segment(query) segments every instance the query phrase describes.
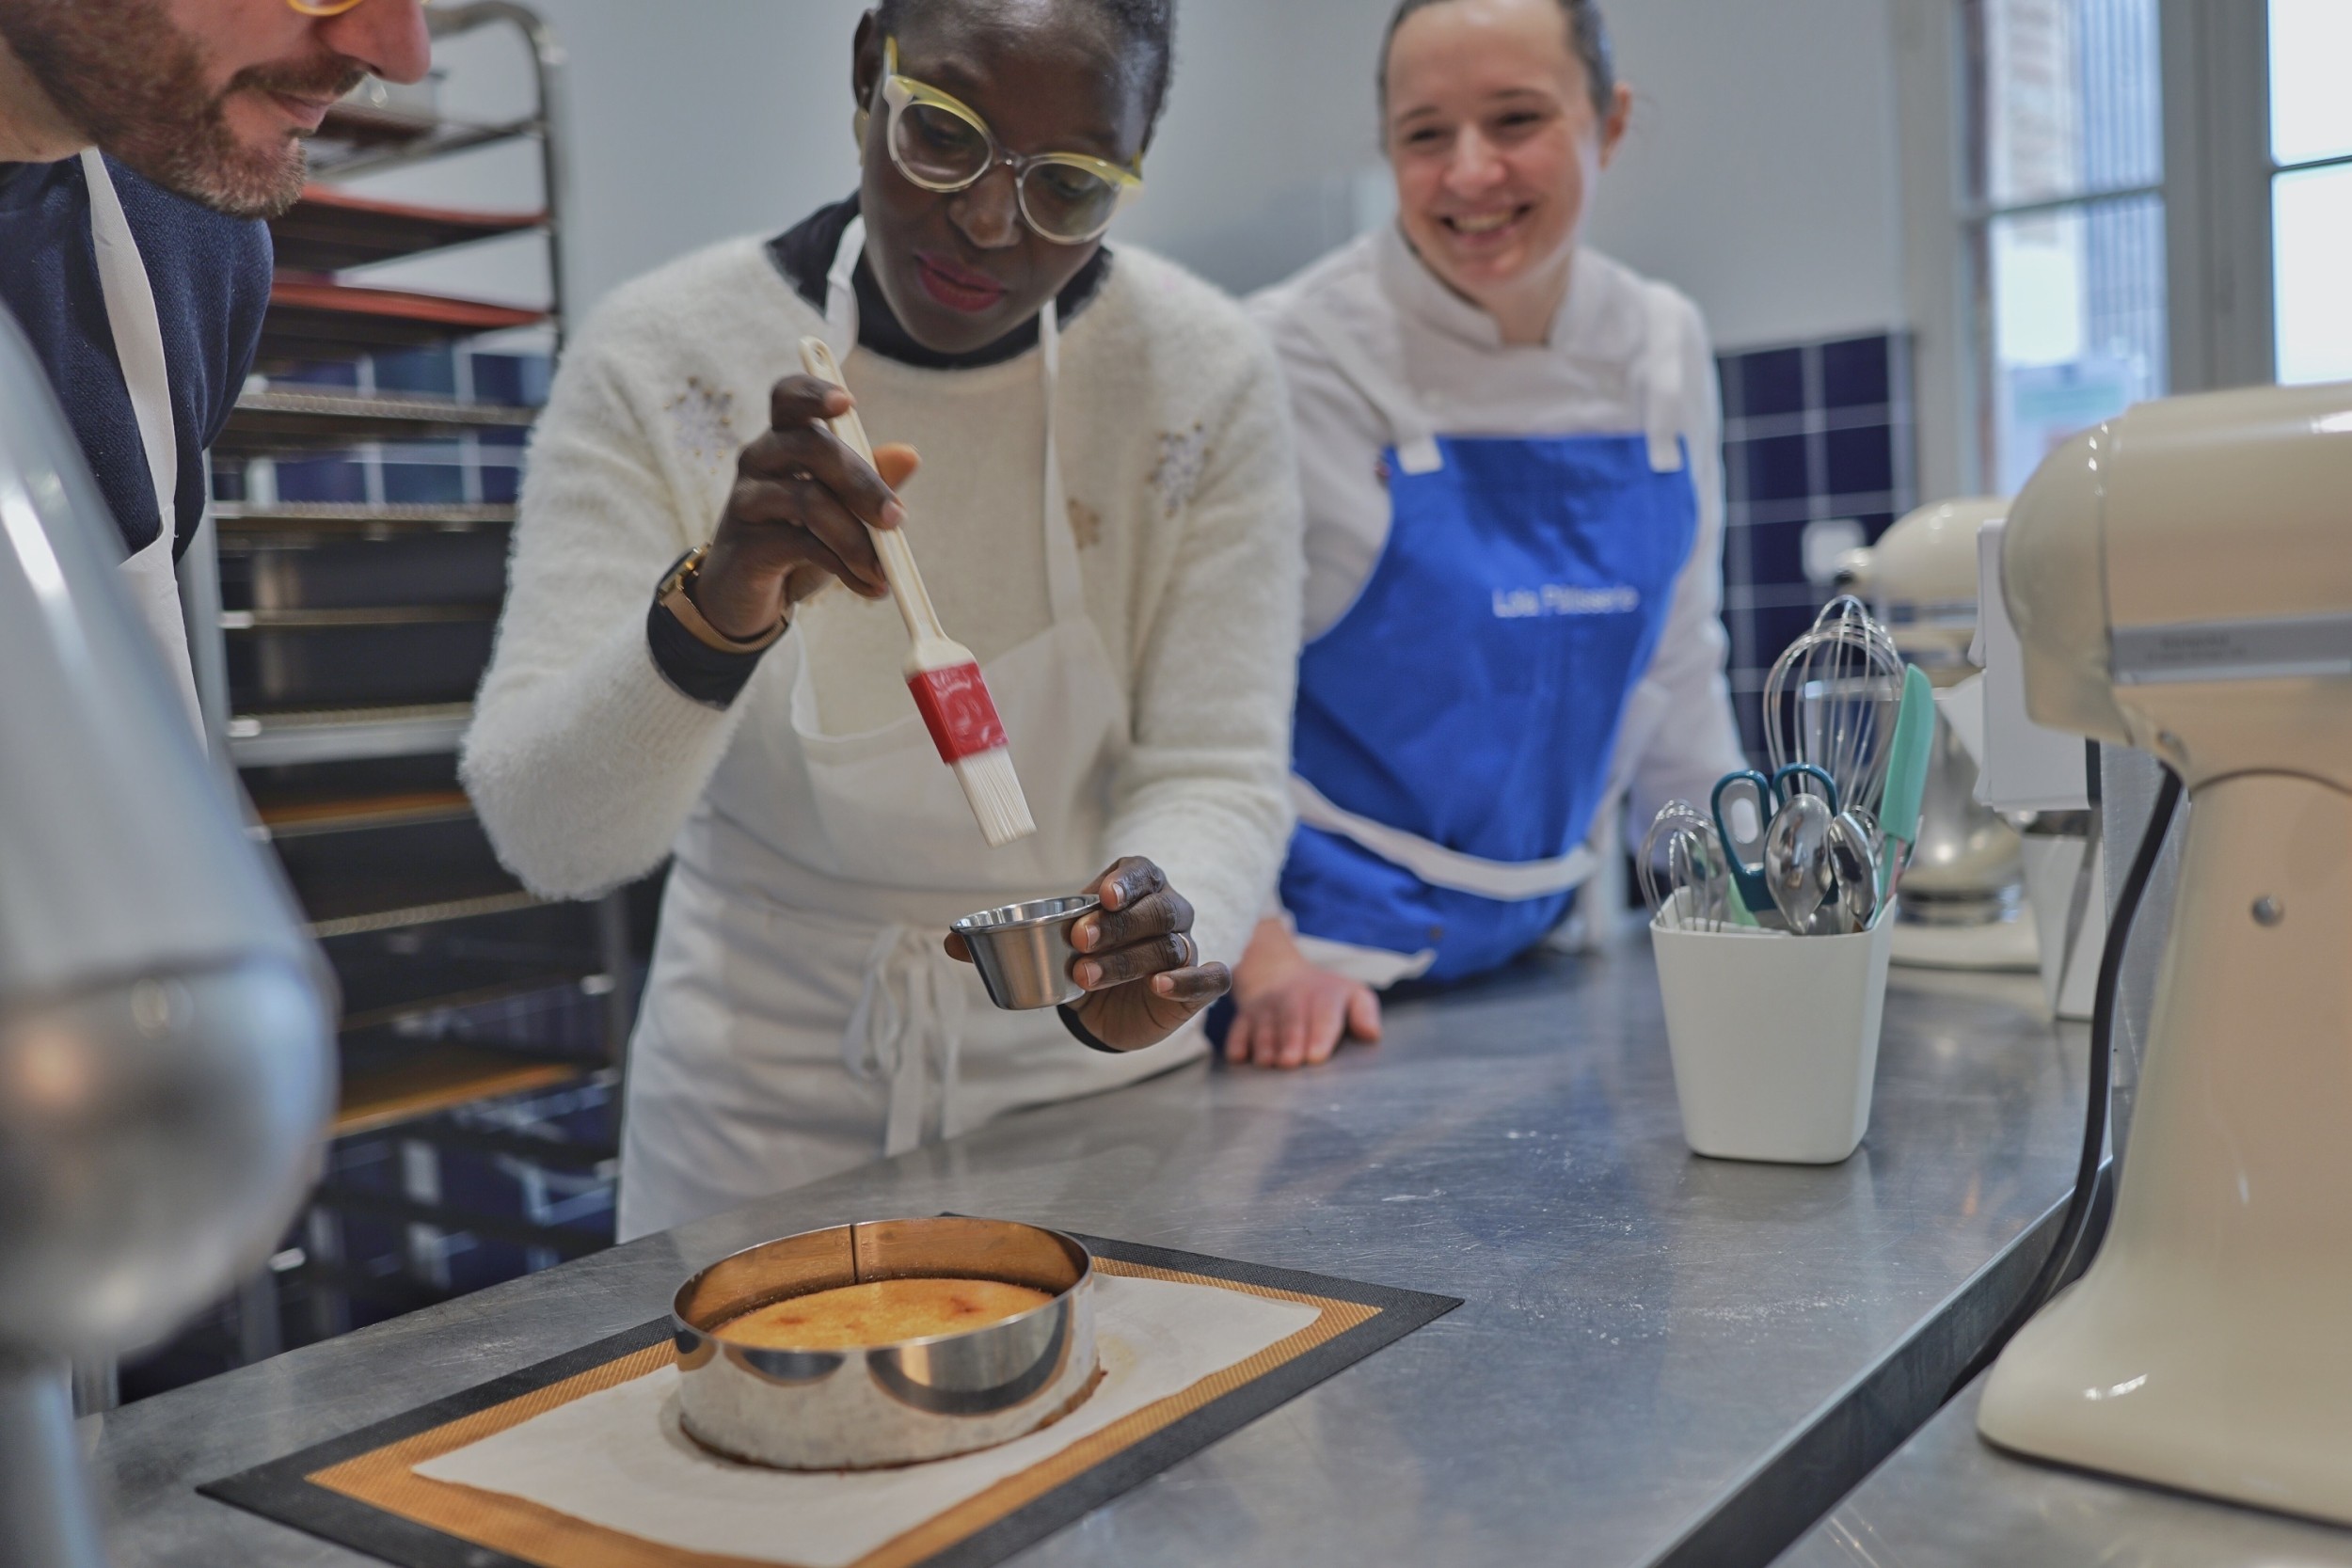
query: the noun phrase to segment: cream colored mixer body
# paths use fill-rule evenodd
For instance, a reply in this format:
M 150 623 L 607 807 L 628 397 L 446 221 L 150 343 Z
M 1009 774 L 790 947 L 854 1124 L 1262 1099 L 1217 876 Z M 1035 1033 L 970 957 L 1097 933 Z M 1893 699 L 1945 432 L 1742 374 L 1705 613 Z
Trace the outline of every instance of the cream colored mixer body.
M 1979 1421 L 1985 1436 L 2013 1450 L 2211 1496 L 2352 1523 L 2352 385 L 2206 394 L 2143 405 L 2072 442 L 2044 464 L 2011 509 L 2002 557 L 2005 597 L 2025 646 L 2029 710 L 2038 722 L 2153 752 L 2184 779 L 2192 813 L 2129 1149 L 2106 1242 L 2085 1275 L 2018 1333 L 1991 1373 Z

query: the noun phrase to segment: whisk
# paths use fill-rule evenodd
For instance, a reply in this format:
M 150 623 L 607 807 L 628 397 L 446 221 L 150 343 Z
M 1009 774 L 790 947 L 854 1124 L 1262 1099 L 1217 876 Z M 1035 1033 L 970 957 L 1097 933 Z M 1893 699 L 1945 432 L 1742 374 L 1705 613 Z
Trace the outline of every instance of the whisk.
M 1729 861 L 1711 820 L 1690 801 L 1676 800 L 1663 806 L 1645 835 L 1637 864 L 1645 895 L 1654 920 L 1672 909 L 1667 924 L 1676 928 L 1716 931 L 1730 919 Z
M 1762 690 L 1763 727 L 1773 773 L 1792 762 L 1811 763 L 1830 773 L 1847 808 L 1875 813 L 1886 775 L 1892 736 L 1903 689 L 1904 664 L 1884 627 L 1852 595 L 1841 595 L 1826 604 L 1810 628 L 1790 643 L 1769 671 Z

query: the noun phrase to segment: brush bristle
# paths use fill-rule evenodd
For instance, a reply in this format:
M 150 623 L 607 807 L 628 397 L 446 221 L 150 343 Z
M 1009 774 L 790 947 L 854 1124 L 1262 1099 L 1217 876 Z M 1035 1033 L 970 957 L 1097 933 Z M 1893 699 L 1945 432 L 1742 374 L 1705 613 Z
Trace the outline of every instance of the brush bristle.
M 951 765 L 990 847 L 997 847 L 1034 833 L 1036 826 L 1007 748 L 1000 746 L 956 761 Z

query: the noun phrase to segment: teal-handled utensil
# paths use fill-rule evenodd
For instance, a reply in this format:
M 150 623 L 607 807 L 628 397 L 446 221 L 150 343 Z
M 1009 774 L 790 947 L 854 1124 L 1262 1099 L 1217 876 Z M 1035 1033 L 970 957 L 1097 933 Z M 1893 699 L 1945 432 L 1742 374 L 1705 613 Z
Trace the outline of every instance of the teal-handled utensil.
M 1878 869 L 1881 901 L 1890 896 L 1916 837 L 1932 740 L 1935 717 L 1931 683 L 1916 664 L 1906 669 L 1901 700 L 1889 750 L 1888 768 L 1878 818 L 1885 847 Z M 1903 847 L 1899 855 L 1894 847 L 1898 842 Z
M 1836 782 L 1826 769 L 1809 763 L 1793 763 L 1781 767 L 1769 777 L 1752 768 L 1732 772 L 1720 779 L 1709 799 L 1718 835 L 1725 853 L 1738 905 L 1753 915 L 1774 914 L 1778 910 L 1763 869 L 1765 836 L 1770 824 L 1802 780 L 1815 785 L 1833 816 L 1840 808 Z M 1753 807 L 1755 832 L 1736 834 L 1731 824 L 1737 803 L 1744 800 Z
M 1763 837 L 1776 805 L 1776 793 L 1771 780 L 1753 768 L 1727 773 L 1716 784 L 1710 797 L 1710 808 L 1728 863 L 1727 869 L 1740 905 L 1750 913 L 1772 911 L 1774 907 L 1761 869 Z M 1754 832 L 1735 832 L 1736 807 L 1743 801 L 1752 808 Z
M 1807 781 L 1817 785 L 1820 795 L 1834 815 L 1842 809 L 1840 789 L 1831 771 L 1820 766 L 1803 762 L 1785 765 L 1773 773 L 1772 781 L 1776 802 L 1783 805 L 1797 792 L 1792 780 Z

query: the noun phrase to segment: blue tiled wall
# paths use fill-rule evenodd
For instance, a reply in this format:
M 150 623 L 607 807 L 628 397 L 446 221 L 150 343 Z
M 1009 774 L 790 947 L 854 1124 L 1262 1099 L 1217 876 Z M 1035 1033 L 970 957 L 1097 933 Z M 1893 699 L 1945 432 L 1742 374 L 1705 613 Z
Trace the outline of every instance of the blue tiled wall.
M 1825 579 L 1805 573 L 1806 535 L 1815 530 L 1817 551 L 1847 523 L 1870 541 L 1915 503 L 1909 341 L 1903 334 L 1883 334 L 1759 349 L 1718 356 L 1724 408 L 1724 465 L 1727 494 L 1724 619 L 1731 641 L 1730 681 L 1744 742 L 1752 755 L 1763 755 L 1757 701 L 1765 673 L 1779 652 L 1806 626 L 1829 593 Z

